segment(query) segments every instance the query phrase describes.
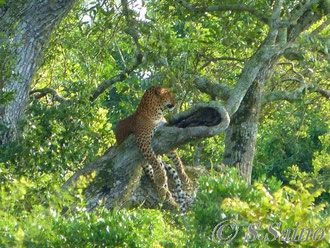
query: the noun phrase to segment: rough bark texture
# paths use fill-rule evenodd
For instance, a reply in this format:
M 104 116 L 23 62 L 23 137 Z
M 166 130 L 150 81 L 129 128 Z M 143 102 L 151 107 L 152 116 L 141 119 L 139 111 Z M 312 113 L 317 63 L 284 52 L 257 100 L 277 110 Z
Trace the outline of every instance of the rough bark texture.
M 252 167 L 255 150 L 256 140 L 258 128 L 258 122 L 264 85 L 266 81 L 269 72 L 280 56 L 287 48 L 291 44 L 277 44 L 272 42 L 277 35 L 275 33 L 275 37 L 270 33 L 264 44 L 259 49 L 251 58 L 258 70 L 252 84 L 245 95 L 238 109 L 231 117 L 231 122 L 226 132 L 224 159 L 224 164 L 231 166 L 237 167 L 241 176 L 245 178 L 245 181 L 249 184 L 251 184 Z
M 90 211 L 101 205 L 111 209 L 115 207 L 120 208 L 124 207 L 141 206 L 148 208 L 158 207 L 161 200 L 154 186 L 148 178 L 144 177 L 140 180 L 142 173 L 142 165 L 145 161 L 140 152 L 136 144 L 134 136 L 132 134 L 127 140 L 118 147 L 112 147 L 102 156 L 85 167 L 73 175 L 63 186 L 64 189 L 76 183 L 82 175 L 88 175 L 95 171 L 95 177 L 85 190 L 85 194 Z M 186 128 L 179 128 L 175 126 L 168 126 L 160 128 L 155 134 L 152 143 L 153 148 L 156 154 L 165 154 L 169 152 L 180 145 L 196 139 L 210 137 L 224 131 L 228 126 L 230 121 L 227 113 L 224 109 L 221 104 L 215 102 L 201 103 L 188 110 L 173 117 L 170 122 L 179 125 L 183 123 L 191 123 Z M 204 169 L 196 167 L 197 168 L 188 168 L 187 173 L 193 180 L 197 178 L 196 174 L 200 174 Z M 163 208 L 171 208 L 165 201 Z M 170 182 L 170 189 L 173 189 Z M 208 120 L 208 126 L 205 120 Z
M 5 105 L 0 105 L 0 122 L 6 130 L 0 137 L 0 144 L 5 144 L 15 139 L 18 134 L 18 124 L 20 119 L 24 113 L 28 97 L 31 84 L 41 58 L 52 31 L 56 25 L 68 12 L 72 7 L 76 0 L 30 0 L 28 1 L 6 1 L 7 3 L 3 8 L 2 12 L 4 12 L 0 20 L 0 25 L 1 29 L 7 37 L 3 38 L 2 41 L 6 42 L 13 61 L 11 68 L 12 73 L 11 77 L 6 79 L 2 86 L 2 92 L 14 92 L 14 99 Z
M 252 165 L 254 156 L 257 132 L 258 130 L 258 118 L 260 110 L 260 97 L 262 93 L 262 84 L 255 82 L 249 89 L 242 102 L 237 112 L 232 117 L 230 125 L 226 131 L 224 161 L 226 165 L 237 167 L 241 176 L 243 176 L 248 184 L 251 184 Z

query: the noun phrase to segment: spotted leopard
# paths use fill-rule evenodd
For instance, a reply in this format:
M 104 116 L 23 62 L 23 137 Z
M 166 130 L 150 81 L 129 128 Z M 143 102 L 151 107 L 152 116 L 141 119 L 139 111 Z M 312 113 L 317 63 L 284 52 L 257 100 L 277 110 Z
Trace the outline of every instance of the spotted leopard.
M 166 122 L 163 112 L 166 107 L 172 109 L 176 103 L 172 93 L 169 89 L 159 86 L 152 86 L 145 92 L 137 109 L 134 114 L 120 121 L 117 125 L 115 132 L 116 140 L 118 145 L 124 142 L 127 137 L 131 134 L 134 134 L 136 139 L 137 144 L 143 156 L 148 163 L 142 167 L 145 172 L 155 184 L 161 196 L 166 198 L 170 203 L 173 206 L 177 208 L 180 204 L 181 211 L 186 212 L 185 200 L 187 196 L 182 188 L 182 181 L 185 186 L 190 184 L 190 180 L 185 171 L 182 163 L 176 151 L 172 151 L 168 156 L 173 162 L 176 168 L 176 169 L 169 165 L 160 161 L 154 152 L 151 146 L 151 141 L 155 131 L 158 127 Z M 177 192 L 174 198 L 168 188 L 168 179 L 166 174 L 166 170 L 174 180 Z

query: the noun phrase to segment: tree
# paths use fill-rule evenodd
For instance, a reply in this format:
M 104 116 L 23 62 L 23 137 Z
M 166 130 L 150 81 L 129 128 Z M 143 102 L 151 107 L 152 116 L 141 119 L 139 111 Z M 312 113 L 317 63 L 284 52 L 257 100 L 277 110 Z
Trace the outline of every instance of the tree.
M 10 63 L 6 66 L 7 72 L 2 71 L 1 80 L 1 90 L 0 121 L 3 130 L 1 133 L 0 144 L 6 144 L 16 139 L 19 131 L 19 121 L 24 113 L 26 106 L 30 88 L 41 58 L 43 54 L 50 36 L 55 27 L 68 12 L 76 1 L 74 0 L 68 0 L 64 1 L 47 1 L 43 2 L 33 1 L 6 1 L 4 5 L 1 5 L 1 17 L 0 21 L 1 31 L 1 35 L 0 40 L 5 51 L 6 55 L 2 60 L 4 64 Z M 8 100 L 8 99 L 8 94 L 12 95 Z
M 276 92 L 265 95 L 264 90 L 269 76 L 280 57 L 288 53 L 301 33 L 306 30 L 314 23 L 322 19 L 324 13 L 322 9 L 314 8 L 323 1 L 307 2 L 302 5 L 292 6 L 292 10 L 284 14 L 285 6 L 282 1 L 275 1 L 271 9 L 267 9 L 266 16 L 260 14 L 257 10 L 247 6 L 227 5 L 197 7 L 182 1 L 177 2 L 190 12 L 199 14 L 229 11 L 248 12 L 269 28 L 263 41 L 261 41 L 259 47 L 245 63 L 240 76 L 234 87 L 218 83 L 213 83 L 207 78 L 194 75 L 194 83 L 198 89 L 210 95 L 215 99 L 224 100 L 224 107 L 221 113 L 221 117 L 230 116 L 231 120 L 229 127 L 226 132 L 226 148 L 224 162 L 230 165 L 239 167 L 241 175 L 245 176 L 247 183 L 251 183 L 252 166 L 261 104 L 271 98 Z M 84 175 L 96 171 L 96 177 L 93 183 L 87 190 L 89 206 L 92 210 L 98 203 L 102 199 L 107 207 L 121 206 L 133 204 L 138 205 L 144 202 L 145 206 L 154 206 L 159 200 L 146 183 L 138 188 L 136 186 L 141 172 L 139 164 L 143 162 L 139 158 L 133 162 L 133 158 L 138 157 L 137 152 L 131 145 L 131 138 L 127 144 L 110 150 L 95 163 L 91 163 L 85 168 L 79 171 L 67 182 L 66 186 L 77 180 L 79 175 Z M 210 137 L 222 132 L 224 128 L 219 129 L 211 135 L 207 132 L 208 128 L 199 125 L 197 133 L 195 127 L 188 127 L 183 130 L 173 127 L 164 127 L 159 131 L 161 139 L 155 138 L 155 150 L 162 144 L 164 151 L 159 151 L 160 154 L 187 142 L 200 138 Z M 329 97 L 329 92 L 316 86 L 304 84 L 303 88 L 321 92 L 323 96 Z M 219 58 L 211 58 L 208 60 L 241 60 L 235 58 L 221 57 Z M 127 203 L 133 193 L 133 199 L 139 199 L 138 201 Z M 196 108 L 189 111 L 192 115 L 196 117 Z M 110 177 L 112 178 L 110 185 L 105 179 Z M 123 157 L 117 161 L 119 154 Z M 286 97 L 282 97 L 276 98 L 278 100 Z M 166 137 L 171 137 L 169 142 Z
M 217 247 L 221 238 L 215 228 L 228 219 L 234 220 L 240 230 L 228 246 L 248 246 L 247 237 L 254 247 L 281 247 L 284 243 L 299 248 L 302 244 L 292 237 L 290 244 L 288 229 L 307 226 L 314 234 L 302 245 L 326 247 L 330 238 L 323 232 L 329 229 L 329 154 L 330 137 L 327 124 L 330 107 L 328 103 L 329 41 L 329 22 L 326 18 L 326 1 L 247 1 L 225 0 L 218 6 L 219 1 L 172 0 L 144 1 L 82 1 L 77 2 L 51 33 L 44 55 L 39 58 L 39 67 L 32 82 L 25 110 L 19 122 L 19 131 L 16 139 L 0 146 L 0 247 L 91 247 L 95 246 L 124 247 Z M 158 130 L 152 143 L 157 154 L 163 154 L 176 147 L 192 181 L 198 181 L 198 190 L 194 203 L 185 216 L 178 216 L 174 211 L 162 211 L 168 204 L 159 205 L 160 199 L 148 177 L 142 175 L 141 165 L 145 163 L 132 136 L 120 146 L 116 146 L 113 130 L 118 120 L 132 114 L 146 89 L 159 84 L 171 88 L 177 100 L 176 107 L 170 116 L 168 125 Z M 10 56 L 10 46 L 0 42 L 0 85 L 12 76 L 10 68 L 15 65 L 15 56 Z M 252 184 L 248 185 L 238 173 L 238 169 L 222 166 L 224 150 L 229 164 L 240 167 L 241 174 L 249 176 L 253 158 Z M 302 31 L 293 42 L 281 38 L 300 26 Z M 5 90 L 0 98 L 3 107 L 17 96 Z M 278 232 L 270 238 L 266 228 L 279 221 Z M 258 234 L 245 237 L 256 217 L 261 224 L 254 227 Z M 310 17 L 321 18 L 310 25 L 304 22 Z M 0 0 L 1 17 L 6 9 Z M 63 205 L 73 207 L 64 213 Z M 304 12 L 296 23 L 293 17 L 299 15 Z M 223 137 L 227 131 L 227 142 Z
M 178 1 L 186 8 L 192 12 L 203 13 L 217 13 L 230 10 L 232 11 L 247 12 L 259 19 L 259 22 L 265 23 L 269 27 L 268 35 L 261 44 L 258 49 L 245 64 L 240 77 L 234 89 L 218 83 L 212 83 L 206 79 L 195 78 L 197 86 L 201 91 L 209 94 L 215 98 L 230 102 L 229 98 L 234 94 L 242 81 L 248 81 L 250 86 L 238 110 L 231 113 L 231 123 L 226 133 L 224 159 L 224 163 L 229 165 L 238 167 L 241 173 L 246 179 L 247 183 L 251 183 L 252 166 L 256 141 L 256 137 L 258 128 L 258 122 L 261 105 L 272 100 L 286 100 L 291 101 L 299 95 L 298 93 L 308 89 L 314 92 L 318 92 L 329 99 L 330 92 L 321 88 L 318 86 L 304 81 L 304 77 L 297 73 L 300 78 L 295 80 L 300 83 L 299 88 L 293 92 L 281 91 L 273 92 L 266 95 L 264 91 L 270 73 L 282 55 L 290 54 L 297 38 L 303 32 L 329 12 L 329 3 L 326 1 L 310 1 L 290 3 L 283 1 L 273 1 L 273 9 L 271 17 L 267 8 L 267 3 L 263 6 L 266 15 L 261 14 L 257 9 L 252 6 L 226 5 L 216 5 L 199 7 L 189 4 L 184 1 Z M 209 60 L 224 60 L 229 58 L 212 58 Z M 292 68 L 294 72 L 293 63 L 288 63 Z
M 137 88 L 143 91 L 152 80 L 173 84 L 171 88 L 180 87 L 186 91 L 181 96 L 180 110 L 187 110 L 175 116 L 173 121 L 156 134 L 155 143 L 159 153 L 166 153 L 168 150 L 192 141 L 213 137 L 225 131 L 231 118 L 231 123 L 227 132 L 225 162 L 239 167 L 249 183 L 261 103 L 275 97 L 263 94 L 264 88 L 269 85 L 268 80 L 274 71 L 276 62 L 292 48 L 300 34 L 322 18 L 327 12 L 326 1 L 290 2 L 274 1 L 269 4 L 263 1 L 247 5 L 226 4 L 200 7 L 183 1 L 167 1 L 147 2 L 149 20 L 140 20 L 131 3 L 123 0 L 120 7 L 111 2 L 100 1 L 84 10 L 81 15 L 88 14 L 92 20 L 84 26 L 81 21 L 70 31 L 70 42 L 65 43 L 53 36 L 52 43 L 55 56 L 72 47 L 76 41 L 89 48 L 80 52 L 78 48 L 76 56 L 68 55 L 69 61 L 64 68 L 60 62 L 55 74 L 63 81 L 52 83 L 53 88 L 45 87 L 45 81 L 57 81 L 56 77 L 49 76 L 50 66 L 44 70 L 40 80 L 30 94 L 33 99 L 40 99 L 40 102 L 33 101 L 30 107 L 38 109 L 43 104 L 52 111 L 65 110 L 67 114 L 61 115 L 61 119 L 67 119 L 63 128 L 65 131 L 58 130 L 58 118 L 51 121 L 45 118 L 43 126 L 50 126 L 46 133 L 52 142 L 43 142 L 52 155 L 63 144 L 72 148 L 68 150 L 72 159 L 63 151 L 63 159 L 57 159 L 55 165 L 69 161 L 76 160 L 71 170 L 79 169 L 64 186 L 65 187 L 76 181 L 79 175 L 97 172 L 93 181 L 85 191 L 92 210 L 99 199 L 103 199 L 108 207 L 131 205 L 128 201 L 135 191 L 135 199 L 146 200 L 151 188 L 145 184 L 137 188 L 141 172 L 140 165 L 143 161 L 134 145 L 134 139 L 130 139 L 118 148 L 114 147 L 95 160 L 96 155 L 104 151 L 105 144 L 113 144 L 113 140 L 102 145 L 91 146 L 100 140 L 100 135 L 83 126 L 90 125 L 95 109 L 122 103 L 124 107 L 110 110 L 110 122 L 115 124 L 117 119 L 130 112 L 127 110 L 139 100 L 138 94 L 133 101 L 125 95 L 125 90 L 132 92 Z M 195 120 L 198 126 L 181 128 L 175 127 L 180 119 Z M 211 126 L 205 127 L 200 120 L 204 117 L 210 120 Z M 151 207 L 159 200 L 153 193 Z M 72 26 L 72 20 L 68 19 L 65 28 Z M 98 69 L 88 60 L 101 64 Z M 196 88 L 207 95 L 198 96 Z M 100 45 L 99 40 L 108 41 L 106 45 Z M 101 127 L 102 137 L 108 133 Z M 228 70 L 227 62 L 234 63 Z M 227 77 L 221 78 L 222 69 Z M 118 90 L 110 88 L 116 83 Z M 251 36 L 246 30 L 252 28 Z M 81 39 L 81 34 L 86 37 L 91 39 Z M 81 154 L 74 157 L 73 151 Z M 151 75 L 146 83 L 146 75 Z M 83 169 L 80 164 L 88 164 Z M 327 94 L 324 89 L 318 91 Z M 79 123 L 79 129 L 73 125 Z M 64 164 L 56 167 L 64 168 Z M 204 101 L 208 103 L 195 104 Z

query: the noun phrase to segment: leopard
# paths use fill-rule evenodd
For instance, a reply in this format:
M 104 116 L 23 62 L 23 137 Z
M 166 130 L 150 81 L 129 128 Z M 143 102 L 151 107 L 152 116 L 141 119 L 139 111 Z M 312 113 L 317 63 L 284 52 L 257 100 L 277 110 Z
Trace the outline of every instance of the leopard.
M 152 86 L 146 90 L 136 110 L 131 116 L 119 121 L 116 127 L 115 132 L 116 141 L 118 146 L 124 142 L 131 134 L 134 134 L 139 149 L 147 163 L 142 166 L 145 173 L 155 185 L 160 195 L 168 201 L 174 208 L 179 208 L 184 214 L 186 210 L 185 199 L 188 197 L 183 190 L 183 185 L 187 186 L 191 184 L 191 181 L 185 171 L 181 160 L 176 150 L 173 150 L 167 155 L 173 162 L 175 169 L 170 165 L 165 163 L 157 157 L 151 145 L 152 139 L 156 130 L 167 123 L 163 113 L 166 108 L 172 111 L 176 103 L 173 93 L 167 88 L 162 86 Z M 176 194 L 173 196 L 168 187 L 168 178 L 166 172 L 166 170 L 175 182 Z

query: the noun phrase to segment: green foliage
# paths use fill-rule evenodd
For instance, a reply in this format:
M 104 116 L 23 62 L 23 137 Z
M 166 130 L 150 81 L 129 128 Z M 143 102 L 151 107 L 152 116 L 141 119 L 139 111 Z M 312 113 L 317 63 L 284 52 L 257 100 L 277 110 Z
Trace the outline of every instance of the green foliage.
M 4 105 L 10 101 L 13 100 L 14 92 L 4 92 L 0 91 L 0 104 Z
M 260 182 L 256 182 L 250 186 L 246 185 L 245 182 L 238 177 L 236 169 L 227 169 L 225 173 L 219 175 L 214 173 L 209 177 L 203 177 L 200 181 L 200 189 L 198 195 L 198 200 L 191 214 L 191 218 L 192 230 L 190 234 L 192 238 L 188 242 L 188 247 L 219 247 L 212 239 L 212 232 L 216 225 L 225 219 L 230 219 L 238 222 L 239 230 L 237 236 L 225 247 L 281 247 L 285 246 L 296 247 L 327 247 L 330 240 L 330 236 L 326 233 L 329 228 L 329 217 L 325 211 L 329 203 L 328 202 L 316 203 L 316 199 L 325 189 L 316 186 L 312 191 L 312 185 L 302 183 L 302 181 L 292 181 L 292 187 L 284 186 L 281 187 L 277 180 L 268 180 L 264 183 Z M 298 239 L 301 232 L 302 228 L 311 228 L 313 232 L 320 228 L 325 229 L 325 237 L 320 241 L 314 241 L 311 236 L 308 242 L 297 242 L 291 241 L 294 228 L 298 228 L 298 233 L 296 239 Z M 268 229 L 271 224 L 279 232 L 276 241 L 274 234 L 269 233 Z M 305 179 L 314 177 L 316 172 L 305 175 Z M 249 224 L 259 224 L 252 226 L 255 233 L 249 229 Z M 281 234 L 286 241 L 288 234 L 289 238 L 288 242 L 280 240 Z M 223 237 L 227 237 L 234 232 L 228 232 Z M 273 241 L 264 241 L 267 233 L 268 239 Z M 287 228 L 291 229 L 290 235 L 285 229 Z M 320 237 L 320 232 L 316 238 L 316 240 Z M 280 226 L 272 223 L 281 223 Z M 306 234 L 301 239 L 305 240 Z M 262 240 L 258 240 L 261 236 L 262 234 Z M 220 241 L 216 236 L 216 241 Z M 244 241 L 247 237 L 248 241 Z
M 75 189 L 64 191 L 56 187 L 43 196 L 35 197 L 35 191 L 39 186 L 24 178 L 14 179 L 13 183 L 0 186 L 0 217 L 0 247 L 157 247 L 216 247 L 220 246 L 212 239 L 212 232 L 217 224 L 226 219 L 235 220 L 240 228 L 236 237 L 224 247 L 277 247 L 281 246 L 300 247 L 327 247 L 330 238 L 328 234 L 320 241 L 313 241 L 312 236 L 308 242 L 280 241 L 278 237 L 275 241 L 253 240 L 254 238 L 268 235 L 269 239 L 273 240 L 276 235 L 268 232 L 269 224 L 282 234 L 291 239 L 294 228 L 298 228 L 297 239 L 303 228 L 310 228 L 314 231 L 318 228 L 329 229 L 329 216 L 324 212 L 329 203 L 325 201 L 317 203 L 316 198 L 325 190 L 308 182 L 318 176 L 320 170 L 316 170 L 312 173 L 306 173 L 291 181 L 291 187 L 283 186 L 275 179 L 256 182 L 249 187 L 237 174 L 237 170 L 227 168 L 221 173 L 212 171 L 210 176 L 202 176 L 199 181 L 199 190 L 195 204 L 190 212 L 185 216 L 181 217 L 158 210 L 135 209 L 131 210 L 116 210 L 110 211 L 101 208 L 91 213 L 85 211 L 85 204 L 81 192 L 91 179 L 83 178 L 75 185 Z M 70 210 L 63 215 L 61 210 L 71 205 Z M 253 226 L 254 233 L 248 226 L 255 223 L 260 226 Z M 286 228 L 291 229 L 291 233 L 287 234 Z M 280 227 L 272 223 L 281 223 Z M 288 173 L 289 177 L 294 168 Z M 250 241 L 244 241 L 246 237 Z
M 69 168 L 73 169 L 78 167 L 84 162 L 92 161 L 96 156 L 101 154 L 110 144 L 114 142 L 113 136 L 109 135 L 111 128 L 111 124 L 106 121 L 107 110 L 102 108 L 96 108 L 93 106 L 83 108 L 78 105 L 64 103 L 53 106 L 49 106 L 42 104 L 38 101 L 34 101 L 27 113 L 29 117 L 28 122 L 23 124 L 26 128 L 23 137 L 15 142 L 0 148 L 2 155 L 0 161 L 5 162 L 9 168 L 16 164 L 21 166 L 16 168 L 16 175 L 27 175 L 32 176 L 38 173 L 55 173 L 64 176 Z
M 329 142 L 324 137 L 328 130 L 326 118 L 323 114 L 316 109 L 323 109 L 323 113 L 327 113 L 329 107 L 321 102 L 312 106 L 301 102 L 294 105 L 281 104 L 281 109 L 277 111 L 273 110 L 270 114 L 266 115 L 267 120 L 259 126 L 259 135 L 258 146 L 256 155 L 255 170 L 253 174 L 255 179 L 266 173 L 267 177 L 274 176 L 288 185 L 288 180 L 283 173 L 289 166 L 296 165 L 302 170 L 309 172 L 313 171 L 312 163 L 315 155 L 320 152 L 329 153 Z
M 88 180 L 82 179 L 76 187 L 72 193 L 57 189 L 56 191 L 50 192 L 48 198 L 33 199 L 33 192 L 37 185 L 23 178 L 18 180 L 14 180 L 12 184 L 0 187 L 0 194 L 1 198 L 0 207 L 0 247 L 112 247 L 182 247 L 185 241 L 185 237 L 182 231 L 173 225 L 162 212 L 155 210 L 117 210 L 109 211 L 105 209 L 98 209 L 98 211 L 93 213 L 89 213 L 85 211 L 82 195 L 78 194 L 76 188 L 80 192 L 85 187 Z M 74 207 L 64 215 L 61 214 L 63 207 L 72 205 L 74 199 L 75 204 Z M 76 192 L 73 198 L 73 192 Z
M 321 196 L 316 200 L 320 201 L 325 200 L 329 200 L 330 192 L 330 164 L 329 166 L 330 156 L 328 151 L 329 145 L 329 137 L 330 137 L 329 133 L 322 137 L 321 138 L 321 142 L 323 146 L 327 148 L 320 151 L 314 154 L 313 163 L 313 171 L 309 173 L 304 172 L 306 171 L 301 171 L 297 165 L 294 165 L 288 168 L 288 171 L 285 172 L 286 177 L 290 180 L 290 185 L 296 185 L 300 187 L 304 184 L 310 191 L 315 192 L 324 187 L 324 191 Z

